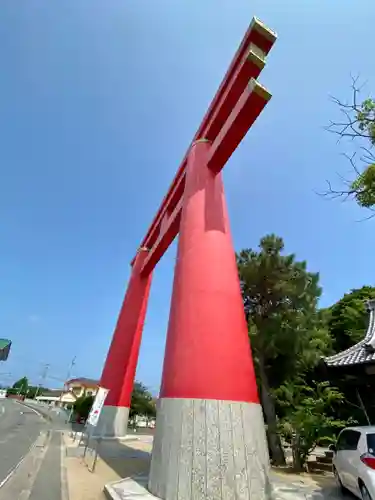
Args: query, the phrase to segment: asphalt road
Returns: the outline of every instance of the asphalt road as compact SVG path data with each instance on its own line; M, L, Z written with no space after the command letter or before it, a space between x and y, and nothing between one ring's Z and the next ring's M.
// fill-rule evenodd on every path
M46 425L45 421L33 411L12 400L0 400L0 486L7 476L27 453L41 431Z

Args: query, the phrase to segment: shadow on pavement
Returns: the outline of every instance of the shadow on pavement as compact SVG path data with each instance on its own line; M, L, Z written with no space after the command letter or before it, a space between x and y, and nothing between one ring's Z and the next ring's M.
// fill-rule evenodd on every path
M150 452L132 447L120 442L112 441L102 441L98 447L98 457L104 462L121 478L133 476L134 478L138 475L148 475L150 466L151 454ZM94 460L96 443L90 443L90 447L86 455L86 462L90 468ZM133 446L138 444L138 441L132 441Z
M281 500L301 499L312 500L354 500L355 497L350 494L343 495L335 485L333 478L329 477L314 477L314 480L310 480L305 482L302 478L292 479L285 476L271 473L271 483L274 489L274 500ZM99 449L98 455L110 468L114 470L119 477L124 478L132 476L141 486L145 486L145 478L148 474L150 465L151 456L150 452L134 448L122 443L115 443L105 442ZM136 442L132 442L133 447Z
M275 500L291 499L322 500L354 500L355 497L348 493L347 495L342 493L336 485L333 477L325 476L299 476L295 475L292 477L288 474L278 474L273 471L271 474L271 480L275 489Z
M98 458L111 469L112 469L119 478L124 478L131 477L142 486L145 487L145 478L149 472L151 458L150 447L151 441L133 439L135 440L127 442L109 441L103 441L99 443L98 452ZM270 477L271 483L274 490L273 500L354 500L355 497L350 494L343 495L336 486L333 477L328 476L280 474L273 470ZM90 469L94 461L95 453L96 440L90 439L85 459L87 465ZM84 448L84 443L79 448L75 448L71 450L72 455L82 456Z

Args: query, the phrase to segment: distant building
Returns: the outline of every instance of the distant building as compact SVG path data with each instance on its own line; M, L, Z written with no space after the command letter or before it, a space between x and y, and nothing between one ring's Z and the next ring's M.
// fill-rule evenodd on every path
M51 390L45 391L37 396L35 399L40 402L43 402L52 406L68 407L75 403L76 400L84 396L95 396L99 386L99 381L83 377L81 378L75 378L67 381L62 389Z
M95 396L98 390L99 386L99 382L98 380L86 378L82 377L83 378L76 378L69 380L65 383L65 390L73 393L77 399L83 396Z
M77 398L71 391L62 391L60 388L55 390L49 390L43 392L35 398L39 402L40 402L54 406L66 407L70 406L76 402Z

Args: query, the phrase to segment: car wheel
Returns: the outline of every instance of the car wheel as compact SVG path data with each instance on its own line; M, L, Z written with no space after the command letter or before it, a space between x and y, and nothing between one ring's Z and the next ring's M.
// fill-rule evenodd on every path
M334 466L333 468L333 472L336 483L339 489L344 493L346 492L346 488L344 487L342 483L338 472ZM368 498L365 500L369 500Z
M372 500L372 498L368 490L364 484L361 484L360 489L362 497L363 500Z

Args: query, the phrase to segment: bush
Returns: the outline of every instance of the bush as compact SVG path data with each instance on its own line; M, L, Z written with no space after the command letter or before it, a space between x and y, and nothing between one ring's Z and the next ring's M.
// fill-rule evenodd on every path
M83 418L86 420L89 414L94 401L94 397L92 396L81 396L74 404L74 410L77 415L81 418Z

